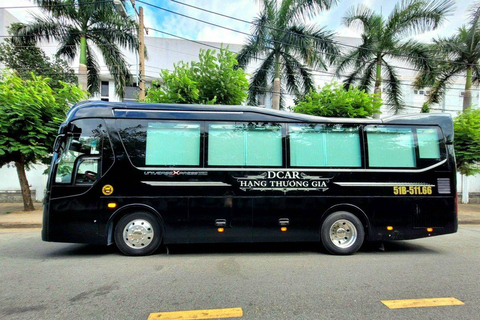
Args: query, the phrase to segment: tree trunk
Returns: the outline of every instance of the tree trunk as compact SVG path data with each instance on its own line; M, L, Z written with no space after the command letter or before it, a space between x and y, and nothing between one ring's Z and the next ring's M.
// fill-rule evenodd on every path
M86 39L83 35L80 39L81 39L80 46L80 56L79 67L78 78L79 84L82 88L84 90L88 90L87 61L86 53L87 51L87 46Z
M24 206L24 211L32 211L34 210L33 201L32 201L30 189L25 170L24 157L23 159L23 155L20 161L15 161L15 164L20 184L21 188Z
M281 85L280 84L280 56L276 54L275 61L275 74L273 87L272 94L272 108L276 110L279 110L280 98Z
M276 110L279 110L280 98L280 79L275 77L274 82L272 94L272 108Z
M472 103L472 94L471 90L472 82L472 73L473 69L472 65L467 67L467 72L465 88L464 96L463 101L463 111L464 113L467 109L471 107Z
M376 75L374 91L375 99L379 100L381 97L382 92L381 91L382 78L381 73L382 63L381 59L378 59L377 62L376 71ZM375 118L380 118L380 113L376 113L372 116Z
M462 197L461 202L465 204L468 204L469 202L469 189L468 180L468 176L464 175L462 175Z

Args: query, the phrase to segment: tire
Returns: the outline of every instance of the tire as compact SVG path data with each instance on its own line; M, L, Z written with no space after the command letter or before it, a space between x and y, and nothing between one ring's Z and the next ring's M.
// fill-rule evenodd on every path
M358 251L364 242L365 235L363 226L360 220L354 214L344 211L340 211L331 214L323 221L321 228L321 240L326 250L332 254L343 255L349 255Z
M149 255L155 252L161 244L163 236L160 224L154 216L145 212L138 212L134 213L128 214L120 219L116 225L114 237L116 246L123 254L131 256L138 256Z

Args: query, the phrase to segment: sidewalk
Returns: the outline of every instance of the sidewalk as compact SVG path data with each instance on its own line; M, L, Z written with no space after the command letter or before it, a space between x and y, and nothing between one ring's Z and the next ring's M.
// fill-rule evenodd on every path
M0 203L0 228L42 228L42 218L43 212L41 203L35 203L35 211L29 212L23 212L23 204L19 203ZM480 204L459 204L459 224L480 224Z

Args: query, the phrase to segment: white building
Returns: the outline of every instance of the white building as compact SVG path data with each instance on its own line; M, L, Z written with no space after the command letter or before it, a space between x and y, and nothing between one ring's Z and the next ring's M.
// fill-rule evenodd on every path
M160 38L146 36L145 41L149 58L145 63L147 86L155 79L159 78L160 70L164 69L173 70L173 64L182 61L186 62L198 59L199 49L213 49L222 47L221 43L204 42L200 43L177 39ZM413 71L405 69L398 69L402 83L402 91L405 104L405 113L419 113L428 93L428 88L423 90L415 90L412 85L415 75ZM433 106L431 112L446 112L454 116L462 110L464 82L459 77L453 84L446 94L444 101L439 105ZM97 54L101 68L100 76L101 84L100 93L94 96L91 100L102 100L115 102L122 101L115 93L113 80L99 54ZM5 198L5 194L11 194L20 190L18 179L15 167L11 165L0 168L0 201ZM42 201L46 181L46 177L43 173L47 167L42 165L37 165L26 174L32 189L36 191L36 201ZM7 27L13 22L19 21L5 9L0 9L0 35L8 35ZM331 74L335 71L332 69L325 72L318 72L315 76L316 83L320 86L333 81L341 82L342 79L335 79ZM125 52L130 71L134 75L138 75L138 58L135 53ZM126 88L124 101L134 101L137 94L136 81ZM469 190L476 193L480 193L480 176L469 178ZM49 55L53 55L57 49L55 44L42 42L39 46ZM339 42L357 46L360 42L359 38L337 38ZM475 108L479 108L479 90L475 89L473 96L473 101ZM231 51L238 52L241 48L242 44L222 44L228 46ZM386 116L392 114L388 107L383 107L381 116ZM272 104L268 93L265 98L265 107L270 108ZM78 71L78 60L74 60L71 67ZM397 61L391 63L397 66L408 67ZM251 73L255 66L249 66L246 71ZM458 190L461 191L461 180L459 176Z

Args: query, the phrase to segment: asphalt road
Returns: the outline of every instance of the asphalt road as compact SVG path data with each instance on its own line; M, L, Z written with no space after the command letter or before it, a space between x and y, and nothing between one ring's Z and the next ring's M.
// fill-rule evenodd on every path
M161 253L146 257L126 257L119 254L116 248L41 242L39 229L15 230L0 230L0 319L147 319L150 313L199 309L242 308L244 319L480 319L480 225L464 225L456 234L412 241L403 241L386 244L384 252L374 247L365 248L353 256L332 256L320 251L312 244L225 245L221 246L170 246L170 254ZM465 305L390 310L381 300L453 297L462 301Z

